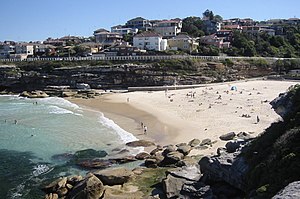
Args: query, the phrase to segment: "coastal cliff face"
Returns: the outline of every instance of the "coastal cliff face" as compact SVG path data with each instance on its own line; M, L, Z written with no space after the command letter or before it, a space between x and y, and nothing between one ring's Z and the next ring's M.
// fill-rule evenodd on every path
M68 67L59 67L52 63L20 63L15 66L0 66L0 90L20 91L25 90L42 90L49 86L69 86L74 89L78 83L85 83L90 85L94 89L109 89L124 88L138 86L158 86L179 84L177 85L198 84L237 80L245 78L267 75L273 70L269 68L263 68L244 62L238 62L231 66L221 63L216 63L195 61L175 60L170 60L167 62L160 62L140 64L123 64L87 66L77 66L82 63L68 63Z

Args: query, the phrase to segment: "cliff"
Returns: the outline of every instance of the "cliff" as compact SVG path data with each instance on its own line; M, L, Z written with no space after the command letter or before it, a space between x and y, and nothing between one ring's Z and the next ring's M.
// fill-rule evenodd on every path
M94 63L76 62L20 62L13 66L0 66L0 90L6 90L19 92L25 90L43 90L49 86L69 86L74 89L78 83L84 83L89 84L91 88L108 89L124 88L138 86L158 86L179 84L177 85L198 84L215 82L230 81L252 77L256 77L270 74L274 70L269 67L259 67L247 62L237 62L229 66L227 63L205 62L198 60L167 60L148 63L127 63L123 62L110 63L98 62Z

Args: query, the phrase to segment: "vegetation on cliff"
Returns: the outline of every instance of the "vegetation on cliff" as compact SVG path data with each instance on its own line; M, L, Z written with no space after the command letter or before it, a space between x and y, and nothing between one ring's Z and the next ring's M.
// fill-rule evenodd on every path
M250 166L250 171L248 174L248 188L249 192L255 190L259 197L264 198L269 198L276 194L281 189L288 185L289 183L300 180L300 105L300 85L293 86L295 87L290 88L284 99L284 103L288 108L284 117L284 121L279 121L271 125L262 135L252 142L248 150L245 155Z

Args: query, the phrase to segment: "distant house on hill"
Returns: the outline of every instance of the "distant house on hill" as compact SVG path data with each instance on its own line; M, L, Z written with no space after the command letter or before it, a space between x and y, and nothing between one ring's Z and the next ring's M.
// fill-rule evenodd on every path
M122 36L120 33L113 33L108 31L104 29L99 29L93 32L95 37L96 43L100 43L103 47L106 47L111 46L117 43L119 43L121 42L123 37Z
M133 35L138 33L138 29L136 28L129 28L125 26L119 25L111 27L111 32L114 33L120 33L121 35L132 34L133 34Z
M142 53L143 51L140 50L136 47L129 45L129 43L127 42L122 42L124 43L117 44L106 49L108 50L104 53L108 55L121 56L134 56Z
M201 37L200 42L202 44L211 45L221 49L222 48L229 48L230 46L230 42L224 42L224 39L220 37L219 37L215 34L210 35Z
M167 49L167 41L166 39L162 39L162 36L157 33L147 31L149 32L145 32L135 35L133 38L133 46L143 50L148 50L163 51Z
M174 37L180 33L182 28L182 20L180 19L173 19L171 20L166 20L158 21L157 23L153 24L153 31L154 31L159 34L164 38L170 38Z
M198 51L199 42L196 41L196 39L192 38L185 33L180 33L175 37L171 39L168 39L168 45L171 50L180 50L189 52L189 53Z
M130 20L126 22L125 27L130 28L135 28L139 30L146 31L150 30L152 27L152 25L149 20L145 19L141 17L137 17L135 18Z

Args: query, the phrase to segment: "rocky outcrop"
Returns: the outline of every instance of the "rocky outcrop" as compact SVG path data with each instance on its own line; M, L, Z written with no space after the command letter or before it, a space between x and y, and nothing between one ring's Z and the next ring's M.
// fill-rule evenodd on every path
M167 198L176 198L180 197L181 193L180 193L182 189L185 184L190 184L196 182L200 179L201 175L200 168L195 165L191 165L193 166L187 166L180 168L170 170L166 172L166 179L163 180L163 188L166 194Z
M297 182L293 182L288 185L282 190L274 196L273 195L272 199L299 199L300 197L300 181L295 181Z
M212 181L221 181L225 182L238 189L244 191L246 191L246 185L245 176L248 169L248 166L244 158L239 156L240 152L240 151L235 152L233 153L229 153L225 151L219 150L219 155L217 156L209 157L205 157L201 159L199 163L201 170L201 171L205 176L208 179Z
M156 145L152 142L145 140L136 140L138 141L134 141L126 143L127 146L134 147L145 147L154 146Z
M43 91L30 91L32 92L27 91L23 91L20 95L21 97L34 98L46 98L50 96Z
M98 199L102 196L104 191L104 187L102 183L97 177L90 173L90 174L87 175L86 178L75 186L74 187L67 196L66 198L69 199L80 199L84 198L87 199Z
M94 171L93 174L100 179L103 183L105 185L113 186L114 185L121 185L128 181L133 175L133 172L127 169L123 168L117 168L115 169Z

